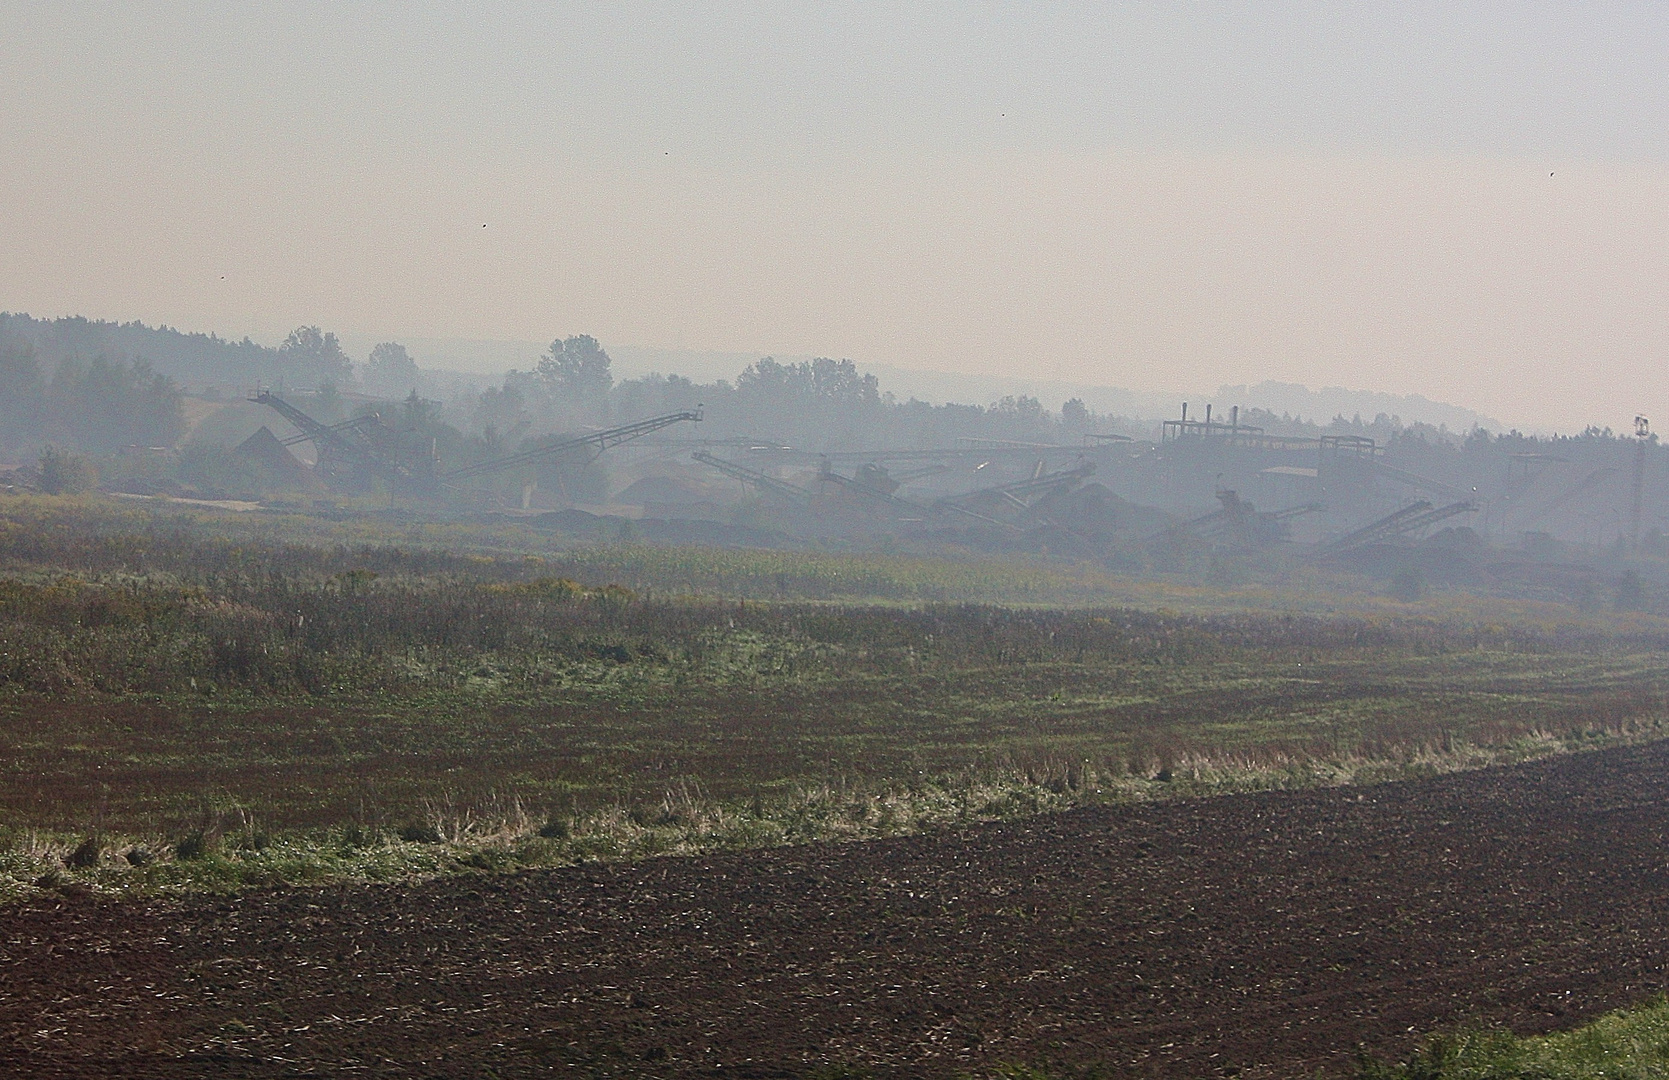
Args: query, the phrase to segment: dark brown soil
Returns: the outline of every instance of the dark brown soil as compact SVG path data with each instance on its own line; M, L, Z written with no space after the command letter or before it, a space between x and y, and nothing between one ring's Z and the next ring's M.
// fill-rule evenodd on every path
M1526 1031L1569 1025L1662 988L1669 942L1669 744L1410 783L1080 811L950 835L446 880L410 887L344 887L138 905L70 898L0 911L0 1070L45 1077L689 1075L790 1078L838 1064L884 1076L950 1075L1001 1062L1105 1067L1109 1075L1288 1077L1349 1070L1358 1045L1395 1056L1430 1029L1462 1022L1505 1022Z

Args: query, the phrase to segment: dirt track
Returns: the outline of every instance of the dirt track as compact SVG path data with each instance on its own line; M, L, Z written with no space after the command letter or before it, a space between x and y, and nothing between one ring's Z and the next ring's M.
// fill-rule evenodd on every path
M0 1068L35 1076L465 1076L698 1074L786 1078L839 1062L887 1075L949 1075L991 1062L1105 1063L1114 1075L1284 1077L1347 1070L1357 1044L1394 1054L1425 1030L1465 1018L1506 1021L1524 1031L1568 1024L1662 988L1669 949L1669 744L1414 783L1076 812L953 835L443 881L418 886L297 890L146 906L73 901L0 912Z

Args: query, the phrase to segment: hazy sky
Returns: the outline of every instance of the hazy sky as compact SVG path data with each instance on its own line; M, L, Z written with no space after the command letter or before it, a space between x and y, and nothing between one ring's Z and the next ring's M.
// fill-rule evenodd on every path
M1669 422L1669 5L1510 3L818 4L0 3L0 309L165 322L185 328L272 335L303 321L367 335L536 339L581 332L632 345L843 356L905 366L1179 389L1274 379L1428 394L1532 425L1625 424L1639 410Z

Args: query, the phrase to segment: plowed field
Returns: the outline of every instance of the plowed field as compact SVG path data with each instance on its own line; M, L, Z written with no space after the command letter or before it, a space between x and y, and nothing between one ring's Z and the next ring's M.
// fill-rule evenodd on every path
M1080 811L947 835L449 880L405 887L346 887L138 904L66 898L0 912L0 1068L38 1077L688 1075L790 1077L836 1063L883 1075L952 1075L997 1062L1104 1064L1114 1075L1286 1077L1348 1070L1356 1046L1400 1054L1420 1032L1462 1020L1503 1021L1522 1031L1568 1025L1661 988L1669 949L1669 745L1657 744L1417 782Z

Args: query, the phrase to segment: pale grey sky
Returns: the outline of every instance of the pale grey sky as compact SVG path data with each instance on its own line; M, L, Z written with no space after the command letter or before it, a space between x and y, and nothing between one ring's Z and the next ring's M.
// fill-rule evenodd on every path
M1277 379L1446 397L1514 422L1565 427L1669 410L1669 6L1638 4L816 4L0 3L0 309L154 321L230 334L271 333L304 321L362 334L540 340L577 331L639 346L838 355L879 363L1165 389Z

